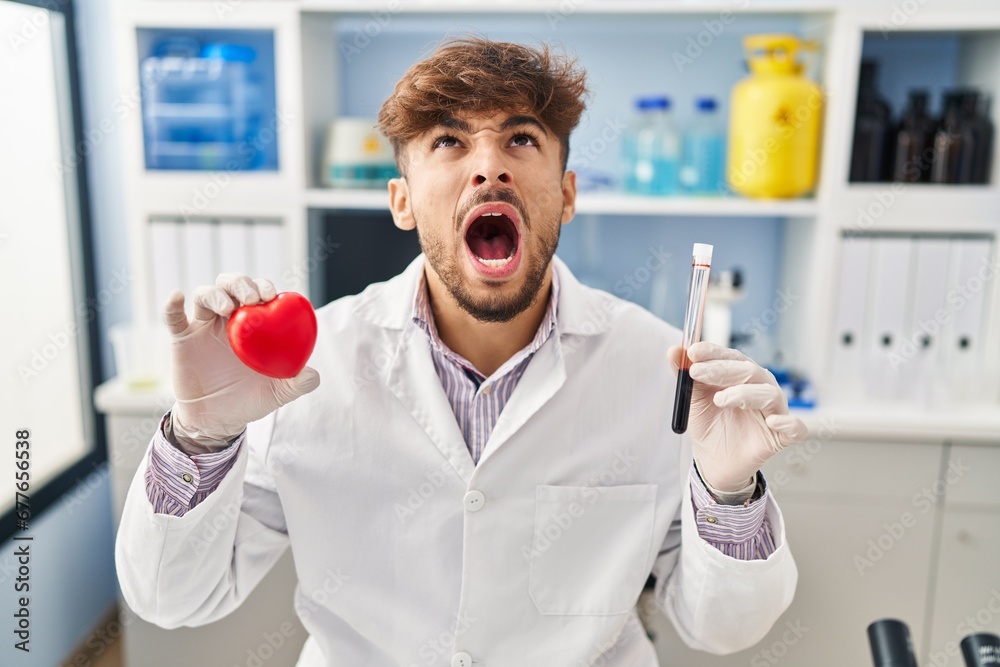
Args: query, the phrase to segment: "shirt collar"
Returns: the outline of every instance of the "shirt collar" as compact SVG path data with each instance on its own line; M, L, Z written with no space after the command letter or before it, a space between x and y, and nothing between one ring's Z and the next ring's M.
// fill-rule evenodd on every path
M414 299L411 318L427 335L433 347L456 363L471 370L476 370L470 362L448 348L440 338L429 303L429 297L425 272L421 270ZM559 277L554 266L551 271L551 292L545 314L531 343L515 355L497 371L502 374L512 362L518 361L538 350L547 340L556 326L559 300Z

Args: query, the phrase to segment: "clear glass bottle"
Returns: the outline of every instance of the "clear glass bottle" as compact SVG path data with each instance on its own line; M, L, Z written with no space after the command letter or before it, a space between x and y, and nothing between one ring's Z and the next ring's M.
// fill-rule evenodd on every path
M680 171L680 183L683 190L695 194L723 194L726 190L724 168L724 133L723 126L718 114L716 100L711 97L696 98L695 105L696 116L688 129L684 134L682 165Z
M640 98L636 104L638 114L624 138L625 189L632 193L648 195L674 195L678 189L679 137L670 110L670 99L664 96Z

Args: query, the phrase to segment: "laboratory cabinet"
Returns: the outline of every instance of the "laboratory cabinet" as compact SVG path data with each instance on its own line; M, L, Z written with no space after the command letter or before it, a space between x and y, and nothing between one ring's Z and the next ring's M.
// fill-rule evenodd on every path
M1000 632L1000 486L996 482L1000 461L1000 442L961 443L822 441L814 438L782 453L764 468L785 517L787 538L800 570L795 600L765 639L751 649L721 658L688 649L662 614L653 614L651 626L662 665L709 666L770 665L788 655L788 664L808 664L820 667L870 663L866 624L886 616L901 619L909 625L920 665L964 667L957 644L971 632Z
M936 583L934 590L933 621L930 648L926 664L936 667L964 667L956 647L965 635L982 631L1000 634L1000 505L1000 485L997 480L1000 467L1000 440L989 445L955 444L950 448L948 473L954 481L947 486L940 534Z
M123 601L119 606L119 620L123 627L123 667L175 667L186 664L195 667L265 664L275 667L294 667L307 634L295 612L293 594L297 579L291 552L287 551L237 610L228 616L205 626L165 630L136 616ZM112 380L101 385L95 395L96 408L106 415L113 524L117 532L129 487L163 415L174 401L170 392L151 392L138 396L121 380Z
M131 311L149 327L159 326L163 294L172 281L188 292L210 278L198 256L220 271L244 267L321 304L356 283L342 279L352 244L380 236L356 225L389 225L385 192L323 187L324 155L329 124L339 117L371 118L402 73L442 37L476 31L494 38L560 44L577 53L592 75L592 104L571 142L572 169L614 171L621 143L607 132L628 119L635 96L669 92L684 124L698 95L717 96L726 114L730 88L744 76L741 39L747 34L789 32L820 43L807 72L825 91L818 184L811 196L790 200L757 200L727 196L641 197L587 187L578 197L578 218L563 228L560 256L583 277L600 267L608 290L632 276L661 245L676 257L642 284L640 304L672 321L670 303L686 290L685 256L692 242L718 235L716 252L742 254L751 291L734 312L734 325L767 334L757 361L771 362L780 350L782 363L809 376L819 395L818 409L803 414L814 440L781 455L765 471L786 517L788 538L800 568L800 590L792 606L758 647L732 656L712 656L685 649L661 612L649 621L663 665L868 664L866 623L888 615L907 620L924 665L954 637L957 622L988 607L1000 581L986 577L1000 561L1000 505L993 480L1000 463L1000 384L978 383L976 395L925 397L858 392L838 375L841 279L864 268L845 257L844 239L851 236L961 238L987 242L986 264L996 266L1000 183L994 150L991 181L980 185L850 183L848 178L862 58L881 54L895 80L887 94L895 99L932 64L935 97L947 86L973 86L1000 95L1000 17L992 0L925 0L912 12L889 0L790 0L678 2L515 0L500 3L390 2L379 5L354 0L284 0L280 2L108 0L118 58L103 64L121 91L141 91L140 63L149 34L189 32L230 40L263 34L273 66L274 154L261 169L148 169L142 109L120 118L122 185L133 284ZM975 323L978 358L961 367L1000 380L1000 294L994 272L982 281L976 308L951 311L954 322ZM185 635L184 650L207 644L242 647L272 628L235 623ZM169 656L183 631L159 630L136 621L134 643ZM944 478L954 457L975 462L961 481L928 498L923 492ZM140 458L136 450L114 468L119 498ZM295 575L286 556L268 581L291 594ZM144 405L142 432L129 437L144 446L163 405ZM673 53L687 53L690 39L705 41L693 62L679 67ZM908 364L893 381L906 388L923 368ZM258 618L265 625L284 617L284 607ZM113 400L104 408L113 418L125 408ZM110 431L128 435L135 427L115 422ZM394 262L413 250L400 240ZM225 664L246 664L248 656L227 656ZM1000 119L1000 103L989 111L995 127ZM128 388L118 387L119 398L129 405ZM875 340L871 323L858 334ZM389 263L365 274L381 275Z
M784 516L788 541L800 573L795 599L767 636L751 649L720 657L693 650L685 646L663 614L654 615L651 627L661 664L691 667L788 664L836 667L871 663L865 626L876 618L896 617L908 623L918 652L924 645L936 547L935 532L940 511L937 499L914 500L933 487L940 474L944 444L897 442L821 440L815 438L778 455L763 469Z
M939 667L964 667L964 662L956 648L963 637L976 632L990 632L1000 635L1000 575L997 565L1000 560L1000 506L991 509L967 510L945 510L941 528L938 557L938 574L934 591L933 622L929 648L923 664Z

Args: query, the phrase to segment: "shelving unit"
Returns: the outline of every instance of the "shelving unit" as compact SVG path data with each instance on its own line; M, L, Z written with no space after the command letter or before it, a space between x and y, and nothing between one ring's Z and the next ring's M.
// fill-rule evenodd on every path
M142 168L141 114L134 110L120 121L128 136L124 188L133 227L130 242L134 257L150 257L144 233L145 221L156 215L247 216L279 218L283 227L282 264L294 269L308 262L309 220L324 211L386 211L385 192L320 188L321 158L327 124L338 115L372 115L399 75L437 39L476 26L498 38L545 39L570 45L589 69L594 90L587 116L572 138L570 169L609 121L628 113L627 99L650 88L682 91L678 99L707 91L726 101L729 88L742 76L740 36L753 32L790 31L818 40L824 46L811 72L826 92L819 186L811 198L787 201L758 201L734 197L637 197L611 192L582 192L578 200L578 217L626 223L631 220L661 221L667 230L739 220L779 230L781 250L773 262L772 285L795 289L800 299L777 323L776 341L786 363L810 376L827 405L845 400L830 383L825 351L830 349L840 237L845 232L1000 233L1000 187L995 166L992 185L954 186L846 183L859 67L866 34L916 35L945 31L954 44L955 84L975 83L997 94L1000 81L1000 16L972 0L959 4L926 0L917 12L900 14L891 3L783 1L753 3L636 1L571 3L516 0L487 4L423 1L376 8L359 1L309 0L214 7L206 2L122 1L115 13L122 54L137 53L136 30L147 27L274 30L277 112L281 135L278 171L257 173L144 172ZM685 48L686 38L708 28L722 26L718 35L710 32L694 70L678 71L670 52ZM137 273L134 310L155 322L158 313L147 271ZM987 340L1000 337L1000 290L992 289L988 309ZM124 57L117 75L125 90L139 91L138 66ZM609 148L585 166L612 172L616 151ZM310 293L305 272L293 269L284 288ZM1000 346L992 346L985 367L1000 373ZM1000 395L983 397L983 410L1000 406ZM634 68L635 53L642 53L655 66ZM1000 104L993 104L993 121L1000 127ZM358 52L343 51L343 45L364 47ZM645 83L654 70L657 84Z
M158 216L247 217L279 219L284 233L280 251L288 279L277 275L279 288L309 294L310 220L335 212L386 212L388 196L381 191L320 188L322 150L327 123L339 115L373 115L399 75L437 39L473 25L486 26L491 37L576 43L597 86L586 120L572 137L571 160L600 135L605 122L627 112L627 99L650 88L714 94L725 100L733 83L741 77L739 37L747 33L789 31L820 41L823 51L812 74L826 92L819 185L811 199L763 202L739 198L643 198L614 193L582 193L578 200L578 219L611 221L618 235L636 235L660 224L665 240L693 231L747 229L775 246L769 286L794 290L797 300L778 320L776 336L785 361L814 380L820 399L819 409L800 413L824 453L806 461L806 471L828 467L825 488L810 492L808 480L781 499L794 549L812 559L840 559L803 569L808 597L785 616L821 626L842 620L823 605L823 596L840 593L835 576L851 576L851 541L837 530L876 536L881 524L911 507L907 475L932 475L954 441L976 446L1000 444L1000 389L969 405L923 409L903 403L878 404L838 392L830 365L842 234L855 232L1000 234L1000 166L995 149L992 184L976 186L853 184L847 182L859 70L866 34L893 36L948 32L957 42L954 84L976 84L1000 97L1000 16L991 0L896 2L889 0L620 1L510 0L487 3L435 0L373 4L356 0L288 0L281 2L221 2L118 0L114 15L121 57L115 76L126 101L139 94L136 30L142 27L274 31L277 106L282 135L276 173L167 173L143 171L142 119L136 103L116 124L127 138L123 172L131 254L136 257L133 312L159 321L149 271L148 221ZM879 570L878 580L850 581L850 593L869 596L856 608L875 615L891 595L907 601L901 612L934 602L918 585L925 579L942 591L963 574L931 569L940 536L929 518L886 559L900 565ZM818 641L788 664L861 664L865 659L863 626L839 636L849 647ZM947 615L913 613L912 628L923 657L949 635L963 600L952 600ZM896 503L887 510L851 487L858 458L872 456ZM990 344L981 371L1000 378L1000 293L995 278L989 289L984 338ZM688 76L678 71L669 55L716 21L724 29L710 35ZM675 640L668 650L678 664L746 665L753 651L722 659L688 652ZM348 64L340 45L368 40ZM610 170L613 150L596 158L596 165ZM1000 129L1000 102L992 106L993 125ZM921 467L911 467L904 452L915 452ZM944 545L941 555L960 551L960 547ZM765 648L784 631L780 622ZM915 485L934 483L920 476Z

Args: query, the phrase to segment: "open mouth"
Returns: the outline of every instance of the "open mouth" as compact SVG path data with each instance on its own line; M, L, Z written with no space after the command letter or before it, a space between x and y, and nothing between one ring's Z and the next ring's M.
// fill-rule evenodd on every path
M475 259L481 272L497 276L512 273L516 267L520 244L520 238L517 214L513 207L507 204L496 203L482 206L473 211L465 232L465 242L471 254Z

